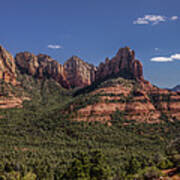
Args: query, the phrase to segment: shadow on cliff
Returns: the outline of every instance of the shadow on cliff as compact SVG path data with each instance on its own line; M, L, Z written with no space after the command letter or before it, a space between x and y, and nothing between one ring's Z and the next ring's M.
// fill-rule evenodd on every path
M80 89L78 89L73 93L73 97L75 97L81 94L84 94L89 93L95 90L99 87L100 84L109 79L112 79L120 77L128 80L137 80L133 77L135 76L127 70L122 71L124 72L118 72L120 73L110 75L97 81L95 81L90 85Z

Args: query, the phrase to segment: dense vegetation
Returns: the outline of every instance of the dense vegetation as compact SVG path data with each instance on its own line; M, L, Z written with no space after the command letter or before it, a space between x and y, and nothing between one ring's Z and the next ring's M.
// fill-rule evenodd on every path
M62 110L70 104L74 102L72 96L73 92L68 92L58 87L52 80L38 81L27 76L28 81L24 81L23 87L27 89L26 94L32 97L32 101L28 101L24 102L24 108L20 109L0 110L0 179L7 180L5 179L16 180L21 179L26 180L43 179L54 180L63 179L93 180L108 179L122 180L129 179L152 179L161 176L161 169L165 169L175 167L179 167L180 163L180 144L178 140L178 136L180 131L180 122L172 122L164 121L160 124L137 124L133 121L130 123L124 118L122 113L118 111L112 115L112 126L98 123L76 122L68 120L69 114L65 114ZM75 101L81 103L86 96L77 96Z

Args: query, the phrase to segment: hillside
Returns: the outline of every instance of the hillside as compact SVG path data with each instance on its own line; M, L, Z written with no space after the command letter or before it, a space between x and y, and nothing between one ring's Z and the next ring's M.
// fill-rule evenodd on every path
M1 162L0 171L0 179L5 179L26 180L49 180L68 179L77 180L103 179L112 180L151 179L170 175L160 173L167 169L176 169L175 175L179 173L179 151L180 109L180 94L153 86L150 82L144 80L143 73L143 67L140 61L136 60L134 51L127 47L121 48L115 56L111 59L107 59L97 67L87 63L75 56L67 60L64 65L61 65L50 57L46 55L35 55L28 52L18 53L14 59L5 49L1 47L0 52L0 69L2 76L0 76L1 81L0 92L0 142L1 140L0 153Z
M17 172L21 172L25 173L30 171L36 174L39 179L59 179L66 171L70 166L74 159L77 158L79 153L83 152L89 154L94 150L100 150L106 158L103 162L107 162L111 168L111 176L126 179L126 177L137 173L146 167L150 167L155 166L161 169L171 168L176 166L176 159L172 158L171 154L167 153L169 146L177 137L179 135L180 125L179 121L174 122L170 122L165 119L161 121L163 123L153 124L142 123L138 124L124 118L120 112L118 111L112 114L111 126L97 122L91 123L84 122L70 121L67 114L62 113L59 109L64 109L69 103L72 104L72 96L68 94L65 96L64 92L59 92L58 101L52 101L52 94L45 91L43 91L43 101L38 101L35 99L32 101L26 101L23 108L5 110L1 109L0 111L1 115L0 134L1 143L0 152L2 167L6 166ZM132 166L131 161L137 161L138 165L137 167L133 165L133 170L131 171ZM48 100L49 104L42 102L47 102ZM16 167L22 167L20 169ZM65 102L68 104L63 104Z
M179 115L180 95L167 90L160 89L154 86L147 82L141 82L133 80L127 80L123 78L112 78L114 79L109 79L98 84L94 90L92 90L93 85L79 91L75 93L82 94L82 98L78 101L71 105L71 110L74 115L73 119L82 121L100 121L105 122L111 120L111 116L114 112L119 111L123 115L125 119L139 121L137 122L155 123L159 123L162 119L166 118L170 120L175 121L180 119ZM83 103L85 102L83 107L78 105ZM91 91L87 93L88 89ZM85 98L87 100L82 100ZM92 100L95 99L95 101Z

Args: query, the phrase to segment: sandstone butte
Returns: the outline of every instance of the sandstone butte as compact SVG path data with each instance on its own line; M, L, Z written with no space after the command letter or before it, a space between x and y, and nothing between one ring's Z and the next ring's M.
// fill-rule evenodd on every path
M139 122L145 122L149 123L160 122L163 116L167 117L171 120L180 120L180 93L158 88L154 86L148 81L144 80L143 73L143 67L140 61L135 58L135 52L127 47L120 49L112 59L106 58L105 62L96 67L94 65L86 63L77 56L73 56L62 65L60 64L49 56L43 54L35 55L29 52L23 52L19 53L13 58L11 54L7 52L4 48L0 46L0 79L15 86L19 85L17 78L16 69L21 72L40 79L47 78L52 78L63 87L67 89L78 87L79 88L83 88L97 82L103 82L103 81L113 77L123 77L126 83L115 83L115 84L98 88L91 92L90 95L99 94L100 96L100 100L93 104L88 105L78 110L73 118L79 121L97 121L106 122L111 120L111 115L118 110L124 113L125 117L131 120L135 120ZM0 108L8 108L8 104L9 100L0 96L3 106L0 103ZM18 102L14 102L14 107L20 107L23 99L18 100ZM74 112L74 108L72 104L70 111ZM10 99L16 100L16 96ZM12 103L9 107L12 108Z

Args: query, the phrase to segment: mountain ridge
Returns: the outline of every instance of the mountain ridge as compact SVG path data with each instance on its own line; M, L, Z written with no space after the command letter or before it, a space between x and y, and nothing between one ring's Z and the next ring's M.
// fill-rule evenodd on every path
M61 85L65 88L69 89L70 88L79 87L81 88L90 85L95 81L104 79L109 76L114 75L123 76L130 79L144 80L143 75L143 68L142 64L139 60L135 59L135 52L128 47L120 48L117 53L111 60L106 58L105 62L103 62L97 67L84 61L80 58L76 56L73 56L66 61L63 65L60 64L49 56L44 54L35 55L29 52L23 52L17 53L14 59L16 65L22 73L27 73L34 76L41 78L44 76L52 77Z
M100 63L98 67L85 62L75 55L70 58L62 65L47 55L41 54L37 55L27 52L17 53L14 59L5 49L1 49L1 66L2 72L9 74L10 78L3 78L7 76L2 76L2 81L12 84L15 90L9 92L10 96L16 98L18 91L20 95L18 101L18 107L22 107L23 99L31 100L33 97L33 89L39 92L38 98L42 94L42 100L44 97L43 92L45 88L49 89L48 84L57 83L56 88L62 88L68 91L74 91L74 95L78 98L72 97L69 106L66 106L66 111L62 112L70 114L69 119L80 121L92 121L111 122L111 116L118 111L124 114L126 119L130 120L134 120L138 122L159 123L165 117L172 121L176 120L180 120L180 94L172 91L158 88L153 85L143 77L143 66L141 62L135 58L135 52L128 47L119 49L119 50L115 56L111 59L106 58L105 62ZM10 102L8 97L4 98L2 103ZM8 91L9 85L4 88ZM10 56L11 63L5 63L8 62ZM13 107L17 107L16 102ZM12 109L12 104L8 106ZM46 87L43 85L46 81Z

